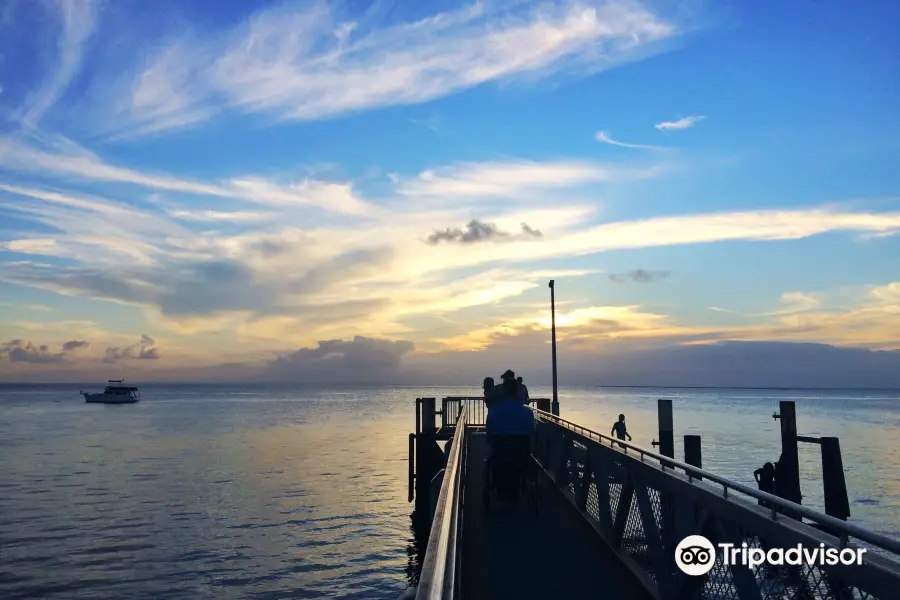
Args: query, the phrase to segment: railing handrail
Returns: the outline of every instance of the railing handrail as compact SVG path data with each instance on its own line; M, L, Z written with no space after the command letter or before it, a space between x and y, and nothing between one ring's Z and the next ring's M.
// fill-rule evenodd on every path
M642 460L646 457L650 457L660 462L663 469L667 467L684 470L686 474L722 485L726 496L728 488L766 502L775 513L775 507L783 509L783 513L803 516L841 533L841 543L845 544L849 536L900 555L900 541L891 538L792 502L741 483L635 445L592 430L547 412L534 408L534 412L541 417L562 424L568 429L587 437L596 436L600 441L607 440L613 448L617 446L629 448L640 454Z
M461 479L464 466L461 459L467 419L467 408L463 405L460 411L445 468L430 533L425 557L421 571L415 600L451 600L454 596L456 580L456 560L458 545L459 528L458 518L460 506Z

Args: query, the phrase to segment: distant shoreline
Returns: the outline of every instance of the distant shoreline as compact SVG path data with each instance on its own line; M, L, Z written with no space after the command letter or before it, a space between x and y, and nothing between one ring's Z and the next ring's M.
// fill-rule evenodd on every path
M248 381L244 382L141 382L137 381L137 385L150 387L163 386L195 387L207 386L234 387L287 386L326 389L369 388L402 388L406 389L439 388L457 389L463 387L477 388L477 385L423 384L375 384L282 382L272 381L264 383ZM900 388L880 388L774 387L658 385L592 385L583 385L561 386L561 389L658 389L681 390L712 390L802 392L877 392L900 393ZM87 382L0 382L0 388L33 387L84 387L99 384ZM549 388L550 385L531 384L531 388Z

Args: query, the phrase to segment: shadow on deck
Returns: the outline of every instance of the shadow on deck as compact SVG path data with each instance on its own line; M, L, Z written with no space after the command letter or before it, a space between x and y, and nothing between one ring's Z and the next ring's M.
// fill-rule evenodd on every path
M633 599L651 598L647 592L622 565L617 555L605 545L566 498L555 488L546 475L541 474L541 507L538 515L525 502L515 505L491 504L490 512L486 514L482 502L483 476L486 441L483 433L472 432L468 439L464 516L462 597L471 600L503 598L528 599L588 598Z

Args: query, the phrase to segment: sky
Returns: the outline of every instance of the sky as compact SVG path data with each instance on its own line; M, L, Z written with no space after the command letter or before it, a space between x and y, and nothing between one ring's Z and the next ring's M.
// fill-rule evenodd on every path
M333 2L8 0L0 6L0 381L93 381L122 376L134 381L219 381L260 380L461 384L512 368L536 384L550 381L550 279L554 279L560 384L900 387L900 40L900 4L799 0L793 2L709 1L362 1Z

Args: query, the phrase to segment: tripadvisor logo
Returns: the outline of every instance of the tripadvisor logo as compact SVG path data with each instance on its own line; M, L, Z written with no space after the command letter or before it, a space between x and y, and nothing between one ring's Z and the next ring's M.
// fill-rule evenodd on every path
M862 565L865 548L849 548L841 549L826 547L823 543L811 549L800 544L789 548L772 548L767 551L760 548L751 548L745 543L739 547L729 543L721 543L717 545L721 552L721 563L726 566L741 564L751 568L766 564L774 566L791 565L803 565L832 566L839 565ZM675 549L675 562L679 569L687 575L696 576L704 575L710 571L715 563L717 554L715 546L705 536L693 535L683 539Z

